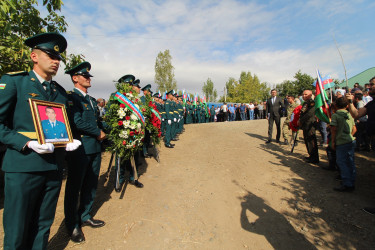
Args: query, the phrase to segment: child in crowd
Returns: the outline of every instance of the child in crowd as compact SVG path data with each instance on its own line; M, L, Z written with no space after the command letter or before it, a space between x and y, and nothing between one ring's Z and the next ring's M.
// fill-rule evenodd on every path
M335 191L344 192L350 192L354 191L355 187L356 170L354 160L354 153L356 144L355 139L353 136L356 131L355 123L353 118L347 110L349 102L345 97L341 97L336 99L336 107L337 111L332 116L332 120L330 125L332 140L331 145L333 150L336 150L336 162L340 170L341 177L342 181L342 185L338 188L334 188Z

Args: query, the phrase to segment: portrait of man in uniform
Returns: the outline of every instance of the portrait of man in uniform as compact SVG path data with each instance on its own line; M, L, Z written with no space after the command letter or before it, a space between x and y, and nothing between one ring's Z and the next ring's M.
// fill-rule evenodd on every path
M69 141L68 132L65 123L60 121L56 119L58 110L54 110L57 109L49 106L45 106L47 107L39 107L39 110L44 108L45 111L45 115L47 119L43 119L41 115L41 123L44 136L46 142L68 141Z

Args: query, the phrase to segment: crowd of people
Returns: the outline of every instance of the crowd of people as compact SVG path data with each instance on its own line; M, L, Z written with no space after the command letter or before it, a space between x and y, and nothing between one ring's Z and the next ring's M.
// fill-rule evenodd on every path
M293 115L299 116L297 127L302 130L308 154L307 162L314 164L319 163L318 147L316 133L318 126L322 134L322 145L326 145L330 165L326 169L339 171L342 185L334 190L342 192L352 192L355 188L356 169L354 162L354 150L374 150L375 103L372 99L375 95L375 76L364 89L358 84L352 90L337 89L329 109L331 120L329 124L315 117L315 105L312 90L305 90L302 96L303 102L299 113L294 112L300 106L299 99L289 95L284 99L277 96L277 90L271 90L271 98L264 102L258 103L224 104L216 109L205 102L191 102L172 90L167 93L164 99L157 93L153 94L149 84L141 88L140 80L131 75L122 76L116 83L117 91L110 96L108 102L102 98L95 99L88 94L88 90L91 86L91 63L83 62L65 71L74 85L71 91L67 91L51 78L57 73L62 56L67 46L67 40L59 33L42 33L29 38L24 43L31 48L32 71L26 72L9 73L1 77L0 94L0 147L6 145L6 153L2 162L2 169L5 173L3 227L4 225L4 249L46 249L61 187L64 166L67 165L67 178L64 202L65 225L71 240L75 242L84 242L85 238L82 229L85 226L96 228L104 226L105 222L92 217L91 212L97 189L103 145L110 145L106 149L120 148L125 151L111 151L116 157L125 159L117 165L119 172L119 182L115 189L119 193L125 181L125 171L129 172L129 183L140 189L144 185L138 181L138 157L150 157L149 148L162 138L166 148L174 148L174 143L184 131L184 124L265 119L269 120L268 139L266 143L272 143L273 123L277 128L276 142L280 143L281 131L280 123L282 115L287 117L283 125L283 145L295 144L296 132L290 136L291 123L297 119ZM66 109L71 131L66 131L72 138L62 147L55 147L52 142L40 143L39 136L35 131L35 114L30 110L29 97L45 103L62 104ZM375 214L375 208L366 208L365 211ZM52 121L51 128L55 127L58 121ZM53 139L54 133L48 135Z
M308 155L305 160L309 163L314 164L319 164L318 142L316 131L319 131L321 135L320 145L326 149L326 153L329 160L329 165L321 167L327 170L338 171L339 175L335 178L341 182L340 187L335 187L334 190L340 192L352 192L355 190L356 176L355 152L362 151L375 152L375 134L374 130L375 126L375 76L368 81L370 82L363 87L357 82L352 89L347 88L337 89L328 96L325 107L328 120L318 117L317 108L315 104L313 91L309 90L303 91L301 106L296 103L294 96L287 96L288 105L287 112L287 116L283 125L283 132L284 142L280 142L280 117L283 109L285 109L284 103L279 98L275 89L271 90L271 97L267 101L266 115L269 122L268 139L266 143L272 143L272 136L273 122L277 127L276 142L285 145L295 145L299 142L296 134L298 130L302 130L305 143ZM366 213L375 214L375 208L371 207L367 207L363 209ZM292 140L290 140L290 130L292 130Z

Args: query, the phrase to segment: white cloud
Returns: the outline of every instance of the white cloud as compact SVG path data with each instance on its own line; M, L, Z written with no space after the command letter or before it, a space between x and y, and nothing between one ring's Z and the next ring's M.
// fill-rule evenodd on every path
M79 8L67 1L63 11L69 24L67 36L68 40L68 53L83 54L92 65L93 83L91 94L97 97L108 97L114 90L113 82L123 75L131 73L141 80L141 84L153 83L155 58L159 52L169 49L173 58L172 63L175 67L175 75L179 88L192 92L201 92L201 86L210 77L220 93L229 77L239 78L241 71L249 71L256 74L261 80L272 84L292 79L297 70L314 75L317 67L324 73L343 78L341 60L332 41L328 45L320 40L324 33L306 35L303 31L296 31L293 22L298 22L303 19L293 20L293 14L308 15L308 11L316 11L321 4L321 0L311 0L305 4L297 3L284 5L274 2L268 6L263 3L233 1L174 1L170 0L159 3L152 1L96 1L85 2L85 7ZM346 41L340 48L348 65L357 62L365 56L365 48ZM333 2L330 8L323 11L332 12L332 7L340 5L340 12L349 13L352 6L337 0ZM56 79L68 89L72 88L69 78L60 71ZM297 33L299 41L287 40L293 32ZM313 36L320 38L312 40Z

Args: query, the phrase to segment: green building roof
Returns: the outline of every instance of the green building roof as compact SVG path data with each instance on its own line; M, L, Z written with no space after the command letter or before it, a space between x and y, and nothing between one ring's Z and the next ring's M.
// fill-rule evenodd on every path
M369 83L369 80L373 77L375 76L375 67L372 67L348 79L348 86L349 88L353 88L354 84L358 82L361 86L363 86L367 83ZM346 87L346 81L344 80L343 82L339 84L339 88Z

